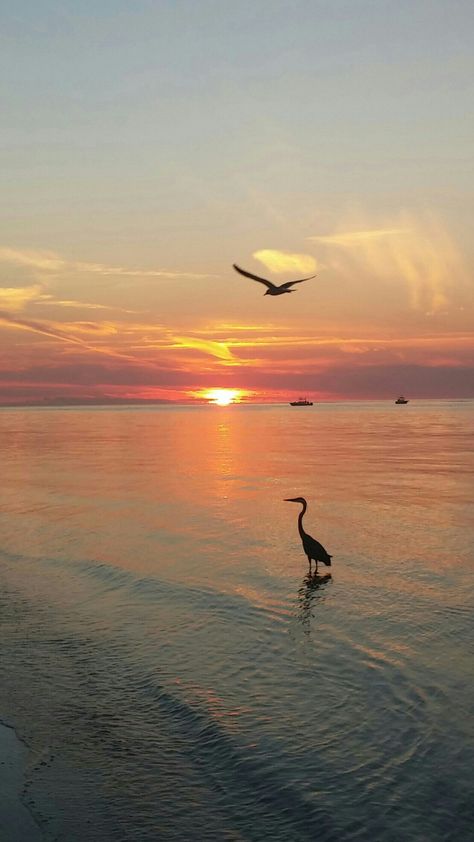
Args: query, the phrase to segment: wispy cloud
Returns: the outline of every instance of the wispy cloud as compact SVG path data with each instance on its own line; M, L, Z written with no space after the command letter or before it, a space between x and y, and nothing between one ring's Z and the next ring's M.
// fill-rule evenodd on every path
M124 277L148 277L169 279L192 278L206 278L211 276L207 274L201 274L193 272L182 272L178 271L134 269L122 267L108 266L109 265L78 262L66 264L73 269L83 272L102 275L106 276L113 275Z
M0 261L3 262L27 267L45 271L58 271L63 268L65 261L56 254L48 251L20 250L14 249L7 247L0 247Z
M10 311L16 312L22 310L27 303L36 300L41 296L43 288L41 284L37 284L24 287L0 287L0 305L6 308Z
M223 341L227 341L227 337L236 334L263 334L272 333L290 330L290 328L283 328L279 325L270 323L258 324L239 324L223 322L216 324L210 324L201 329L207 336L220 335Z
M464 259L457 245L441 221L432 214L419 215L403 212L397 219L398 224L377 229L359 226L329 235L310 237L312 241L327 248L328 254L324 263L338 275L352 280L371 278L407 286L410 307L427 315L442 312L453 306L458 309L467 295L468 281Z
M2 287L0 284L0 305L12 312L18 312L24 309L28 304L43 305L90 310L105 310L111 312L118 312L128 314L139 314L140 311L127 309L114 306L68 299L58 299L53 295L44 291L46 287L44 283L18 287Z
M84 324L76 325L72 327L63 325L59 327L54 323L29 319L21 317L4 310L0 310L0 322L6 326L35 333L67 343L79 346L85 350L106 355L110 357L128 360L132 362L136 362L135 358L123 353L117 352L109 348L98 347L89 343L76 335L77 332L92 332L99 333L97 326L93 326L93 332L90 324L88 331L84 329Z
M61 329L68 335L75 335L80 334L96 336L110 336L118 334L118 329L115 324L108 322L75 321L68 323L61 323Z
M59 328L51 323L28 319L15 315L8 311L0 310L0 322L12 327L38 333L53 338L87 347L87 345L81 339L71 335L63 328Z
M226 343L222 342L193 337L176 337L175 341L167 347L175 348L194 349L208 354L228 363L234 362L235 358Z
M290 253L273 249L263 249L253 253L253 257L259 261L267 268L271 271L277 273L286 273L293 272L307 274L316 271L317 262L314 257L306 254Z
M339 232L328 235L316 236L307 237L308 240L317 242L328 245L334 245L344 247L350 247L359 245L364 242L376 240L383 238L402 235L407 232L401 228L385 228L381 229L374 229Z
M148 277L168 279L193 278L211 277L207 274L159 269L144 269L109 265L100 263L68 260L54 252L46 251L20 250L7 247L0 247L0 261L16 265L24 266L44 272L50 272L55 273L68 271L107 276L134 277Z
M103 310L128 314L140 314L142 311L127 309L110 305L100 304L68 299L56 299L52 294L42 294L35 303L47 305L52 305L61 307L81 309L92 310Z
M225 364L231 365L239 362L233 354L226 339L213 340L199 334L185 335L176 334L170 329L158 324L129 324L120 326L121 342L128 342L128 349L138 353L160 351L164 352L175 351L197 351L216 359Z

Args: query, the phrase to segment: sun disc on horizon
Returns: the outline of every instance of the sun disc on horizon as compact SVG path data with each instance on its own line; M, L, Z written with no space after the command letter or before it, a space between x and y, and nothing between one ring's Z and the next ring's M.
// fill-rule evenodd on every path
M203 397L207 399L211 403L220 406L227 406L240 400L241 395L241 391L237 389L210 389L203 392Z

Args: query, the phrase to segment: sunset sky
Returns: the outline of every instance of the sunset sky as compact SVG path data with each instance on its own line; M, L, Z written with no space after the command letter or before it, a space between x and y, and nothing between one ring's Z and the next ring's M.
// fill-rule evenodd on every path
M248 400L279 401L303 394L318 400L409 397L474 397L473 168L474 4L463 0L198 0L19 0L5 12L1 38L3 106L0 266L0 403L132 400L195 400L211 389L234 389ZM264 297L264 287L233 272L234 262L277 283L318 273L291 295Z

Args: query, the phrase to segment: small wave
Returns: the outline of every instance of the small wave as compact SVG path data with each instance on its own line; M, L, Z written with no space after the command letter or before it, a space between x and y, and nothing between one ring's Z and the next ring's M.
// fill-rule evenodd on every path
M156 840L156 826L160 826L164 839L223 838L238 838L296 840L324 839L330 842L340 838L329 811L306 784L295 785L287 775L285 759L278 745L263 735L253 743L246 732L228 729L227 718L216 718L216 709L206 704L206 694L187 684L171 686L168 677L140 668L130 645L93 636L59 634L53 630L59 618L48 612L48 626L37 623L38 633L29 646L10 654L17 679L28 676L25 686L17 685L17 698L27 692L25 728L31 728L31 692L37 699L34 727L42 732L43 743L36 753L38 760L31 768L26 798L42 812L43 823L48 828L48 802L52 797L70 803L61 838L78 839ZM96 811L97 827L83 827L89 810ZM204 837L202 828L204 814L210 824ZM54 684L54 695L48 695L48 681ZM96 778L95 769L101 769L102 785ZM93 802L101 792L102 807ZM123 830L115 836L110 829L119 827ZM105 802L109 813L102 815ZM198 796L200 807L192 801Z

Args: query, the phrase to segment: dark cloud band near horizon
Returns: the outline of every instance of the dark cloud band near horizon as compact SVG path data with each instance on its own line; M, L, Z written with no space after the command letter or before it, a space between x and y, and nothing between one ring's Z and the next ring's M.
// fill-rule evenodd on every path
M233 369L218 376L214 373L202 373L197 380L187 371L156 368L151 376L149 368L120 368L98 363L70 363L58 361L55 366L30 366L20 370L4 372L0 380L2 402L10 400L12 387L20 389L25 397L36 397L41 389L49 396L60 395L65 387L79 399L84 390L92 391L94 395L106 395L111 388L117 398L122 393L145 397L151 389L156 396L165 400L168 392L182 392L182 399L188 399L190 391L215 387L244 389L254 393L253 398L257 403L259 398L273 392L278 398L300 392L331 399L389 399L402 392L418 398L474 398L474 366L435 366L427 367L408 364L375 366L365 366L355 370L352 366L334 366L331 370L289 374L254 371L248 372L245 368Z

